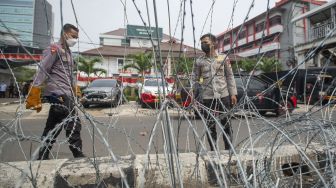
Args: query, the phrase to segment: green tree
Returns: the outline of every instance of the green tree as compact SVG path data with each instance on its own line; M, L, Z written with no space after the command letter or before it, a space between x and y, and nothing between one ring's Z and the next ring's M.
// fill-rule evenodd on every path
M134 54L128 55L128 58L132 59L134 61L130 64L124 65L124 69L132 68L135 69L141 74L142 78L144 78L145 72L150 70L152 67L152 62L151 64L152 58L152 53L136 53L138 54Z
M232 71L235 73L239 72L239 71L241 68L241 62L240 61L238 62L231 63Z
M95 74L93 75L99 76L102 74L106 74L107 71L104 69L100 68L96 68L94 67L96 63L102 62L102 59L99 57L87 57L79 56L74 59L79 63L78 68L78 70L85 73L89 78L90 76L90 74Z
M22 66L18 67L17 67L12 70L14 70L14 74L18 82L22 82L30 80L32 80L34 75L36 72L36 70L32 69Z
M173 73L175 74L182 75L186 75L191 73L192 71L194 60L192 58L182 57L178 59L173 65L172 70L173 68Z
M254 59L244 59L241 63L241 68L245 71L249 73L250 72L256 67L257 63Z
M277 59L273 58L264 58L260 61L262 61L259 65L259 69L264 72L266 73L269 72L273 72L280 71L282 70L282 66L280 62Z

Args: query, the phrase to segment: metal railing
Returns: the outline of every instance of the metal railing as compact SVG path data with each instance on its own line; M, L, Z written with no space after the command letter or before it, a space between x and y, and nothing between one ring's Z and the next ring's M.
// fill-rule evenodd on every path
M334 29L336 25L335 20L334 22L330 21L328 22L327 22L315 27L312 27L309 32L309 42L310 42L317 39L324 38L330 31ZM335 33L334 34L335 36Z

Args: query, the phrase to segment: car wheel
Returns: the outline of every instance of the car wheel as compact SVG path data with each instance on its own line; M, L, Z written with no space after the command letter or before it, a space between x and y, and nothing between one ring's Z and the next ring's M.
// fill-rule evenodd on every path
M287 101L285 105L284 101L281 101L278 107L278 109L276 109L276 115L279 116L286 114L287 110L290 114L294 109L294 107L292 103L293 102Z
M145 103L140 99L140 102L141 108L147 108L147 104Z
M85 103L83 105L84 108L89 108L91 106L89 104Z

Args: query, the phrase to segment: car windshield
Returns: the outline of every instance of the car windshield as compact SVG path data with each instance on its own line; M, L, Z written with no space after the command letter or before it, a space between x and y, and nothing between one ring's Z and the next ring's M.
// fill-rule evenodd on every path
M162 80L146 80L144 85L147 86L162 86ZM164 86L167 86L167 82L166 85Z
M115 80L95 80L88 86L91 87L116 87L116 85L117 81Z

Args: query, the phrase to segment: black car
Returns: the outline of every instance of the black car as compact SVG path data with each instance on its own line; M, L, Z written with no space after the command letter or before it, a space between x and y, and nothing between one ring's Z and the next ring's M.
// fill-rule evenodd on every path
M317 87L319 90L319 99L321 99L322 103L336 103L336 89L335 91L336 85L336 79L335 79L330 75L320 75L318 80L317 83Z
M97 79L90 83L88 87L87 88L83 90L83 96L81 100L81 102L85 108L87 108L91 105L96 104L100 104L111 105L116 106L119 102L122 96L121 93L121 88L120 90L121 85L117 80L113 79Z
M264 115L267 112L273 112L277 114L277 115L281 115L285 113L286 109L291 113L297 105L297 99L291 90L289 92L287 87L283 86L281 88L277 87L270 89L266 93L262 92L269 88L272 84L256 76L251 76L249 81L249 76L245 75L241 76L235 74L235 78L237 89L238 95L237 97L239 102L238 105L243 104L244 102L244 91L243 86L247 85L246 90L246 94L260 114ZM194 93L191 89L189 80L179 80L180 83L177 86L175 97L176 101L181 104L182 107L188 107L191 101L191 97L190 94L193 93L193 95L197 101L202 102L201 92L202 92L201 86L197 85L199 87L194 88ZM246 103L240 107L248 109L248 103ZM195 113L195 117L198 118L198 113Z
M249 80L249 76L241 76L235 75L235 79L237 87L239 104L244 104L244 86L246 86L246 94L253 104L260 114L264 114L267 112L273 112L279 115L284 114L287 110L291 113L297 104L297 99L295 95L294 95L292 91L288 91L288 88L284 87L276 87L272 89L268 89L271 84L260 78L256 76L251 76ZM243 106L246 108L249 108L247 103ZM267 89L267 92L263 92Z

